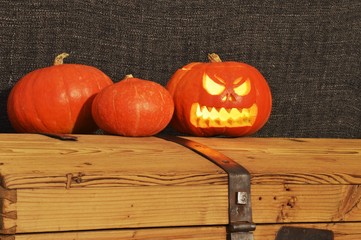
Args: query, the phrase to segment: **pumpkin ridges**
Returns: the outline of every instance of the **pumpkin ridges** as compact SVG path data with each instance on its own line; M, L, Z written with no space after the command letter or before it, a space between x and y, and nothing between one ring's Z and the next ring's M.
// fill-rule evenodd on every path
M110 86L114 83L109 79L110 80L109 84L104 84L104 82L99 80L105 77L103 76L106 76L103 72L99 71L98 72L96 68L89 66L87 66L96 71L91 75L93 76L86 76L86 79L89 81L96 82L97 86L97 90L94 94L94 91L91 96L90 94L89 97L88 101L91 102L93 101L95 97L99 92L100 90L109 85ZM88 118L88 123L95 127L97 125L92 117L91 111L92 105L91 103L89 104L87 104L86 114L89 119ZM86 71L84 72L88 73L88 71Z
M233 61L229 62L222 62L218 59L217 61L209 63L191 63L176 71L167 84L167 88L172 95L175 103L175 113L173 118L171 124L177 131L198 136L212 136L216 135L235 136L249 135L259 130L267 121L270 115L270 111L272 106L272 100L269 87L266 81L262 75L257 69L247 64ZM243 90L236 92L236 87L245 83L250 78L247 91L243 94ZM210 91L205 88L216 86L215 91ZM231 118L230 112L235 113ZM197 116L194 112L198 112ZM191 118L190 114L194 114ZM207 75L207 78L202 79ZM243 78L239 80L242 75Z
M112 118L115 112L115 100L113 93L113 91L109 90L109 86L108 86L98 93L96 97L94 99L92 105L92 113L93 117L99 128L107 132L109 132L110 127L108 123L109 123L108 118ZM113 95L113 96L108 96L109 98L112 97L112 101L111 102L107 101L104 101L104 95L108 95L106 94ZM105 112L108 108L109 111L108 114ZM102 100L101 104L99 103ZM100 105L102 106L101 108Z
M156 134L166 126L170 120L174 109L173 101L168 91L159 84L146 80L135 78L134 77L121 80L113 85L102 90L95 98L93 102L92 112L95 120L100 128L107 132L119 135L130 136L148 136Z
M136 103L134 104L127 104L124 106L126 111L131 111L132 116L132 120L131 122L132 128L129 130L128 135L124 130L121 135L125 135L134 136L139 130L142 131L142 129L140 129L140 111L142 110L140 104ZM132 94L134 98L135 103L136 102L140 100L139 97L140 96L136 84L138 82L135 82L130 79L134 77L131 75L126 75L125 79L122 82L122 84L129 84L129 88L130 92L134 92ZM124 95L128 96L125 92ZM124 125L128 125L126 124L124 123ZM125 117L127 116L122 116Z
M37 89L38 84L37 82L39 78L37 76L41 74L42 69L40 69L33 73L35 74L29 76L27 83L32 87L27 87L23 88L27 100L23 99L29 103L25 105L32 114L26 114L27 118L26 122L30 122L31 124L30 128L33 128L33 132L38 131L31 126L38 125L36 126L41 129L37 130L43 132L46 127L44 123L44 122L39 119L39 112L37 109L37 105L33 103L38 99L36 95L40 92L44 93L44 89ZM46 102L50 101L45 97L46 98L42 99L41 104L46 101ZM36 96L34 97L31 96Z
M39 77L31 79L33 83L33 87L28 90L33 92L29 96L34 96L31 102L38 117L43 126L38 128L38 131L46 132L48 128L49 129L58 129L58 133L64 133L71 132L72 130L68 123L72 120L71 115L72 113L68 98L66 102L67 103L63 103L63 98L60 102L59 95L63 95L67 98L66 89L67 87L61 71L58 67L54 68L54 67L48 69L40 69L38 73L39 75L48 74L54 77L50 78L46 78L46 79ZM42 98L35 96L41 92ZM58 91L64 92L62 94ZM56 93L56 95L52 94Z
M121 127L121 123L120 119L121 117L114 113L116 113L117 112L118 100L121 98L118 96L119 92L114 90L112 92L111 90L112 96L112 100L114 101L111 101L111 105L110 109L112 109L112 111L110 113L104 112L104 115L107 116L107 119L111 119L114 118L116 122L116 127L120 129ZM107 127L108 131L111 127L111 125L108 125ZM106 94L106 91L111 91L109 90L105 90L104 93L100 92L103 94ZM103 109L105 110L107 109L105 105Z
M95 81L93 80L94 76L92 76L98 72L90 66L86 66L78 64L73 64L72 68L68 68L68 72L69 70L73 71L73 74L80 77L81 75L82 87L78 86L80 89L80 93L82 97L81 99L86 98L88 99L85 101L92 101L92 96L87 91L94 91L91 89L95 89L95 86L89 87L91 83L92 84L96 83L96 86L100 85ZM91 114L91 110L89 108L92 104L83 104L85 105L81 108L72 109L72 105L70 105L71 113L70 118L74 119L75 123L73 127L72 132L83 132L83 129L96 129L96 123L91 119L88 120L86 125L78 124L85 122L80 119L85 119ZM74 83L70 81L70 82L66 81L67 87L65 88L68 99L71 98L71 101L76 101L72 94L73 94L71 90ZM88 74L91 70L92 74ZM79 102L83 100L77 99ZM65 68L69 66L64 65ZM98 90L100 90L99 88L98 86Z
M96 93L102 88L113 83L110 78L103 73L97 68L85 65L75 64L61 64L59 65L46 67L32 71L24 76L16 83L11 92L8 99L8 111L9 119L15 130L21 132L38 132L61 133L82 133L95 131L97 127L92 119L90 109L88 106ZM73 69L79 69L78 73ZM79 93L71 92L75 90Z
M31 91L34 85L36 86L37 77L40 73L42 71L38 70L35 70L37 71L33 71L29 77L32 81L24 81L22 82L23 86L19 85L19 89L22 91L18 94L24 97L23 102L30 103L28 104L24 104L20 103L20 99L18 99L19 106L17 107L21 108L19 109L27 107L28 108L24 111L19 113L25 119L21 122L24 123L31 123L22 127L26 129L30 128L31 133L36 131L32 126L35 124L40 124L44 126L41 128L45 128L45 127L42 121L40 121L38 116L38 112L35 107L32 103L33 98L31 97L34 93ZM30 116L25 112L32 112L34 117L30 118Z
M24 89L25 93L24 95L27 96L27 101L25 101L31 103L27 106L31 107L30 110L32 110L34 115L30 119L30 116L27 117L27 121L31 121L33 122L32 125L36 124L40 124L42 125L42 129L46 128L45 124L39 118L39 113L36 108L36 105L32 104L34 99L32 96L36 96L37 92L38 91L33 91L34 86L37 86L38 82L37 84L38 79L37 76L40 75L41 71L42 70L39 70L35 72L30 79L32 80L27 82L32 86ZM43 99L42 101L48 101L47 99ZM35 130L36 129L32 130L35 131Z
M92 114L98 126L102 129L107 132L112 132L112 127L121 128L119 125L120 122L116 113L119 109L117 108L118 102L118 93L121 93L116 90L116 82L113 86L109 86L100 91L94 99L92 105ZM115 121L111 121L111 119L115 119Z
M64 111L62 114L63 119L62 122L66 119L64 118L67 117L67 122L66 120L64 124L68 122L75 122L76 120L76 113L75 115L72 108L73 106L74 105L70 103L72 102L69 98L69 90L72 86L69 86L68 82L64 77L64 75L59 75L60 72L66 68L68 67L64 65L60 66L59 64L58 67L53 69L59 73L55 76L58 76L58 79L53 79L53 80L61 82L63 85L64 93L63 91L64 96L63 100L66 101L66 104L63 104L64 108ZM75 123L74 126L70 126L65 129L64 125L63 125L64 128L63 133L70 132L74 132L75 130ZM56 127L58 128L63 126L59 126L60 124L57 122L58 123ZM65 117L66 112L68 113ZM68 110L65 109L66 107Z
M25 121L24 120L25 116L18 111L16 110L22 107L21 106L19 103L19 99L14 96L14 91L11 91L8 98L9 100L7 106L8 115L9 119L13 119L12 122L13 128L17 131L21 132L25 132L25 128L22 123L27 122ZM19 88L19 85L15 85L14 88ZM10 102L13 103L14 107L9 104ZM20 95L24 96L26 95L22 94Z

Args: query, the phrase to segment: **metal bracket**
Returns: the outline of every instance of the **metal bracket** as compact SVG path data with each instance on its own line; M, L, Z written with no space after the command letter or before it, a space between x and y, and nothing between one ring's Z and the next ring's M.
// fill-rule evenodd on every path
M334 236L333 232L329 230L325 230L310 228L291 227L285 226L287 227L282 227L278 232L276 238L276 240L333 240Z
M228 157L221 153L202 144L181 137L168 135L164 136L158 136L158 137L169 141L177 143L193 151L209 160L224 170L228 175L228 188L229 210L229 224L227 227L227 240L253 240L253 232L256 227L252 220L250 185L251 178L249 172L243 167Z

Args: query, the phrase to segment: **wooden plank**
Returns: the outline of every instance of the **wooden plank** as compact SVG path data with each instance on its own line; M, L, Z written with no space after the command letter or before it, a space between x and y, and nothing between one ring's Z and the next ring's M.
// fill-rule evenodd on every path
M1 192L2 227L3 231L23 233L31 232L82 230L98 229L179 226L192 226L228 224L227 175L215 165L182 146L155 137L143 138L130 138L114 136L80 135L77 142L62 141L35 134L0 134L0 181L3 188ZM219 150L237 161L252 173L252 206L255 223L330 222L361 221L361 182L360 139L272 139L250 138L189 138ZM8 196L16 194L16 201Z
M200 184L192 180L193 176L208 175L211 181L203 181L204 184L214 184L214 180L220 184L226 184L227 179L225 174L216 167L191 151L173 143L168 143L163 140L153 137L145 138L130 138L114 136L84 135L78 135L80 141L74 142L65 142L34 134L0 134L0 173L3 179L3 186L7 188L31 188L43 187L42 183L46 183L46 187L63 187L67 180L67 176L74 176L81 175L83 180L88 179L79 186L94 186L108 183L113 186L118 184L124 186L132 182L131 176L141 176L153 181L144 181L144 184L169 184L173 177L178 180L183 177L190 181L173 181L174 184ZM242 138L189 138L216 149L237 161L252 173L252 184L361 184L361 139L316 139ZM166 177L165 182L161 177Z
M190 150L176 144L172 144L156 137L142 138L131 138L112 136L79 135L79 141L62 141L35 134L0 134L0 167L1 183L4 188L9 189L47 188L84 187L144 186L163 185L227 185L227 175L221 169Z
M155 227L178 226L207 225L227 224L228 220L227 204L228 200L227 189L222 186L181 186L173 187L148 186L135 189L130 187L119 188L59 189L46 189L18 190L18 200L16 204L17 218L13 223L17 233L26 232L83 230L97 229Z
M119 228L180 226L219 225L228 223L228 210L227 189L222 186L140 186L135 191L133 187L115 188L27 189L17 190L17 202L3 208L4 213L17 211L17 219L5 218L4 223L5 229L16 227L16 232L62 231ZM319 222L344 222L361 221L361 186L357 185L252 185L252 207L254 221L258 224L266 223Z
M361 221L361 185L309 185L289 184L287 185L252 185L252 202L253 218L256 223L277 223L300 222L331 222L354 221Z
M218 240L225 239L226 232L225 227L214 227L196 227L174 228L162 228L140 229L116 230L92 231L73 232L51 233L26 234L14 235L0 235L0 240L81 240L127 240L131 239L144 240L152 240L156 239L169 240ZM335 240L357 240L361 239L361 222L355 223L343 223L327 224L323 223L315 224L298 224L284 225L285 226L303 227L310 228L325 229L333 231ZM258 225L254 234L254 238L258 240L275 240L276 234L283 225L273 224L269 225Z
M189 139L202 143L221 152L236 161L250 171L253 184L339 184L361 184L361 139L318 139L306 138L304 139L268 138L197 138L190 137Z

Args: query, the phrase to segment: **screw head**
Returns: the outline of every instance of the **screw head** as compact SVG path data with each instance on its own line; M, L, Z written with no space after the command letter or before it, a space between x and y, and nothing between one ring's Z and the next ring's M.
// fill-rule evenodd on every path
M237 204L243 205L247 204L248 199L248 195L247 192L237 192Z

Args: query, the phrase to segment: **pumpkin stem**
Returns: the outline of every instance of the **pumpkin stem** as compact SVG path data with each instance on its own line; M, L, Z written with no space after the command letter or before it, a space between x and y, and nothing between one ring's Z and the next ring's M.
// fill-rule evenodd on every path
M125 75L124 79L133 78L135 77L131 74L126 74L128 75Z
M212 54L208 54L208 57L209 61L213 63L214 62L222 62L222 61L218 54L214 53L210 53Z
M62 53L57 56L56 57L54 61L54 65L59 65L63 64L63 60L70 55L67 53Z

